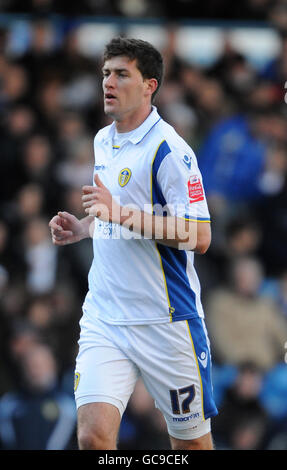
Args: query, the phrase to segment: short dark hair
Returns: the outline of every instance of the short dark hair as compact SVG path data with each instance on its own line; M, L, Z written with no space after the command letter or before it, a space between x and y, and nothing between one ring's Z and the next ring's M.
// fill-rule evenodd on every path
M152 96L152 100L153 100L161 85L163 77L164 66L163 65L163 59L160 53L153 45L146 41L138 39L121 37L115 37L105 47L103 58L104 62L114 57L121 56L125 56L132 60L136 59L138 68L144 78L151 79L149 78L154 78L158 81L158 86Z

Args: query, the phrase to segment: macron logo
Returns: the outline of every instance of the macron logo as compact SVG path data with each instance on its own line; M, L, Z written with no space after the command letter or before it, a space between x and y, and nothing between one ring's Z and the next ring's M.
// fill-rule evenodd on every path
M190 171L191 167L191 157L187 155L184 155L183 160L183 161Z
M106 169L106 166L104 165L95 165L95 170L97 171Z
M207 367L208 357L208 356L204 350L198 358L198 359L202 366L205 368Z

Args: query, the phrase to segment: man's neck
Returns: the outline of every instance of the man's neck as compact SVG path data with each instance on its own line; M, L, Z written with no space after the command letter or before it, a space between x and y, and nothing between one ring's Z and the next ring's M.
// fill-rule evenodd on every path
M126 133L131 131L139 127L147 118L152 111L152 108L150 104L149 106L140 112L138 113L134 113L119 120L118 121L115 117L115 123L116 129L118 133Z

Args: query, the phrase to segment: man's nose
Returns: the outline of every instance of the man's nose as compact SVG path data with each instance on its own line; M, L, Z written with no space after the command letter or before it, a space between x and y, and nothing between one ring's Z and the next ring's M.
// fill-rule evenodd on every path
M105 78L104 85L107 88L114 88L115 86L115 76L112 74L109 75L109 76Z

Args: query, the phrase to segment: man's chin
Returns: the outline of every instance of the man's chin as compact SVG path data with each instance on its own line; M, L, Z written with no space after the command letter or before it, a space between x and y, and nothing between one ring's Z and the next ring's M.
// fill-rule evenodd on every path
M105 106L104 109L104 113L109 117L113 119L116 119L118 115L116 111L110 107L109 106Z

